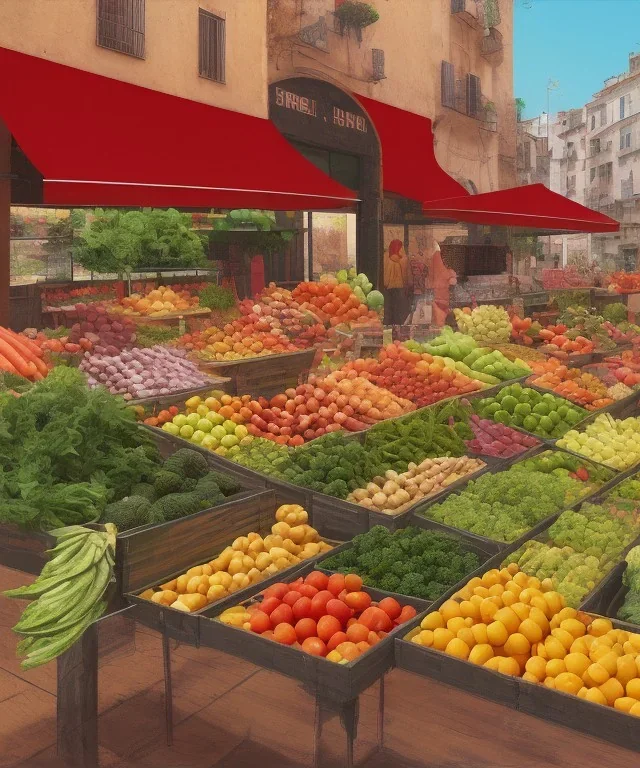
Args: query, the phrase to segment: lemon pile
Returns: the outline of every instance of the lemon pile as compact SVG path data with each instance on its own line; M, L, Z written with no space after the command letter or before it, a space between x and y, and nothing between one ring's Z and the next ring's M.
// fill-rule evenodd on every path
M536 577L528 576L513 563L506 568L490 570L481 577L474 577L438 610L426 615L419 628L407 636L411 641L505 674L514 676L640 717L640 635L614 628L609 619L593 616L566 606L561 594L546 589Z

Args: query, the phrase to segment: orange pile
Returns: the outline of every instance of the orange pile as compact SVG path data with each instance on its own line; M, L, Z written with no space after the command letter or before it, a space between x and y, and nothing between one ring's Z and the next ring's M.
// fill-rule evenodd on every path
M594 375L563 364L556 358L551 358L543 362L530 362L535 375L527 382L541 388L548 389L582 406L591 411L606 407L614 402L613 398L608 397L606 385Z
M204 330L186 334L176 341L177 345L191 351L196 351L200 359L222 361L296 351L298 347L290 342L282 330L278 328L273 328L268 331L258 330L252 325L246 325L243 318L225 325L222 329L215 326L209 327Z
M188 290L176 291L167 286L160 286L159 288L152 290L147 295L133 294L123 299L113 307L112 311L127 314L157 317L173 312L197 309L199 305L199 297L191 295Z
M307 303L320 314L321 319L325 319L333 326L346 322L379 322L378 314L374 310L370 310L367 305L362 303L346 283L338 284L302 282L292 291L292 297L303 307Z

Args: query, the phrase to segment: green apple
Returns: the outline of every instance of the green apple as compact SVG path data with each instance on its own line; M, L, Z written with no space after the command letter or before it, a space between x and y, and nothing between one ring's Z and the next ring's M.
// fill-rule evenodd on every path
M187 416L186 420L186 424L194 428L196 427L201 417L196 413L192 413Z
M247 435L240 440L240 445L244 446L249 444L253 441L254 437L251 435Z
M192 437L191 436L191 441L195 443L201 443L206 434L204 431L200 430L196 430L195 432L194 430Z
M173 418L172 423L175 425L179 428L187 424L187 416L184 414L178 414Z
M220 446L214 450L216 453L222 456L226 456L227 454L227 448L223 447L224 446Z
M214 398L219 401L220 401L221 397L225 395L225 392L221 390L212 390L209 395L210 397Z
M238 445L234 445L228 449L228 456L233 456L240 452L240 446Z
M234 434L235 432L236 427L236 423L230 420L225 420L222 426L223 426L227 434Z
M222 425L218 425L213 427L210 434L218 440L220 440L228 434Z
M218 447L219 443L217 439L210 434L206 434L201 443L202 446L210 450L213 450Z
M203 418L198 421L196 427L197 429L206 433L210 432L213 426L213 425L207 418Z
M193 426L189 425L190 424L186 424L180 428L180 436L185 437L183 438L189 439L193 436L194 432Z
M204 417L206 416L209 410L207 406L205 404L201 404L196 408L196 412L199 416Z
M248 430L246 426L244 425L237 425L235 429L235 436L241 441L244 437L248 436Z
M167 422L163 425L162 429L170 434L177 436L179 435L180 428L175 422Z
M231 434L226 434L220 441L221 445L226 448L230 448L238 445L239 440L236 436Z
M220 425L224 423L224 417L219 414L218 412L214 411L208 411L206 417L213 425Z

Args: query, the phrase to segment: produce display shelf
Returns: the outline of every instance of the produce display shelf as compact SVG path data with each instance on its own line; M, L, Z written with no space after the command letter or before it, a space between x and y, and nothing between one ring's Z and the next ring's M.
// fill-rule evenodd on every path
M145 590L167 582L185 573L190 568L209 561L237 538L253 531L268 534L274 522L276 509L282 504L289 503L274 491L266 490L243 495L242 498L175 522L179 523L169 541L160 527L156 528L149 543L156 555L146 568L137 568L128 572L122 582L126 600L134 609L135 618L150 628L167 633L171 638L198 645L198 623L195 617L207 610L229 607L242 601L249 591L259 586L262 590L271 584L287 578L305 564L315 562L318 556L280 571L267 579L238 591L198 611L188 613L150 601L139 596ZM342 544L331 539L319 530L321 538L334 546Z
M299 680L311 694L343 704L354 700L394 665L394 638L406 630L406 624L397 627L368 651L353 661L343 664L329 661L322 657L312 656L297 649L268 640L246 630L224 624L215 618L221 614L220 605L213 605L198 616L200 627L199 633L200 645L228 653L265 668ZM315 568L315 563L302 566L289 575L289 580L306 575ZM248 602L264 589L264 585L256 584L244 600ZM378 591L378 595L393 595L402 605L403 597ZM420 601L425 607L429 604L425 601ZM367 587L362 589L369 592Z
M145 398L133 399L126 402L131 406L141 406L145 407L152 406L157 409L162 409L178 403L197 395L203 395L215 389L222 389L231 379L224 377L210 377L209 383L206 386L198 388L181 390L175 390L166 395L156 395Z
M182 319L195 318L202 318L211 314L211 309L202 308L195 310L182 310L178 312L171 312L161 316L139 315L120 313L125 317L131 320L138 325L160 325L164 323L168 323L172 325L177 325Z

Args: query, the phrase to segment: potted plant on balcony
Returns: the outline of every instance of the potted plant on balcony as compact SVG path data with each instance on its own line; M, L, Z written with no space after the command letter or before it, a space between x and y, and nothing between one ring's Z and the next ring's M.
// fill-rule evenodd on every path
M367 3L354 0L345 0L335 9L335 16L338 21L340 33L344 34L352 28L355 32L358 42L362 41L362 30L379 20L379 14L376 9Z
M495 104L491 101L487 101L484 106L484 122L490 125L491 129L494 129L497 124L497 112Z

